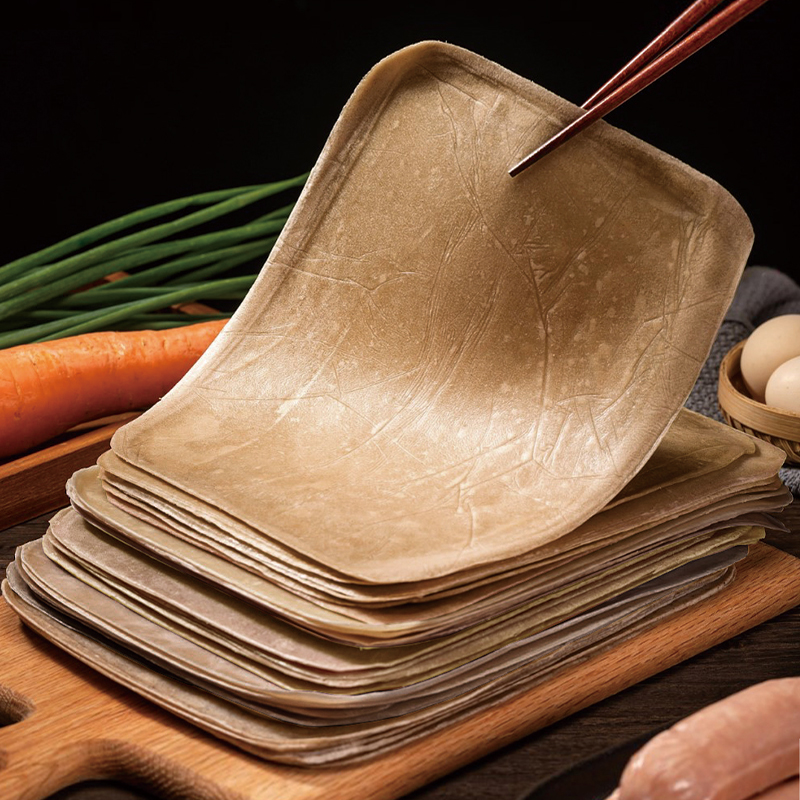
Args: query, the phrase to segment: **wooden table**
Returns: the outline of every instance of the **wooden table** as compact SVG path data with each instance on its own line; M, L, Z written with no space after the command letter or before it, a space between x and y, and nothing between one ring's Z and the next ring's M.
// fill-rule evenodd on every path
M755 683L772 678L800 675L800 606L729 641L522 740L407 796L407 800L457 800L519 798L533 783L607 749L671 723L718 699ZM145 800L154 796L131 787L101 782L73 787L53 795L59 800ZM0 532L0 577L18 545L43 535L49 514ZM768 543L800 557L800 501L796 500L784 513L783 518L792 533L769 536Z

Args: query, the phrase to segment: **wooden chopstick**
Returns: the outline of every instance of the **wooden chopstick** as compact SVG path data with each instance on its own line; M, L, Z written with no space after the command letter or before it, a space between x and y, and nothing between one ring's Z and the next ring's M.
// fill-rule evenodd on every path
M696 0L652 42L595 93L583 106L586 112L512 167L509 171L509 176L514 177L584 129L616 108L724 32L768 0L735 0L710 19L686 35L670 48L662 49L677 39L693 25L709 13L722 0Z

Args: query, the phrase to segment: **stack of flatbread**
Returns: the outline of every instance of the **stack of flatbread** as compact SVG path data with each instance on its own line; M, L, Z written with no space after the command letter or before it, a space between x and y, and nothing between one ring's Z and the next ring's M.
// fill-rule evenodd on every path
M735 577L735 566L792 497L777 477L784 455L774 447L682 408L731 299L751 245L752 230L740 206L716 183L622 131L600 122L516 178L507 175L511 165L580 112L574 106L492 62L452 45L426 41L388 56L363 79L340 116L288 224L249 295L209 350L162 402L120 430L96 466L76 473L67 485L71 506L54 517L43 539L21 547L3 590L8 601L32 627L97 669L220 737L267 758L295 764L338 764L373 757L512 696L724 587Z

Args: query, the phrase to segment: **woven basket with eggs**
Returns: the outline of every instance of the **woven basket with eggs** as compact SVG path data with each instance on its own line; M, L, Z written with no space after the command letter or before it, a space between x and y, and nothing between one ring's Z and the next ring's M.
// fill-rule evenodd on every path
M720 367L718 394L719 406L726 421L735 428L763 439L783 449L787 455L787 464L800 464L800 315L791 314L775 317L760 325L747 339L733 347L724 358Z

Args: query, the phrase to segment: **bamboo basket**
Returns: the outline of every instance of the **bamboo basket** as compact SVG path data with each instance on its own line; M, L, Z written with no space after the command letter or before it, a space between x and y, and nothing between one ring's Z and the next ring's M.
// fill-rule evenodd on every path
M784 450L787 455L787 464L800 464L800 415L768 406L753 399L748 394L741 375L740 365L741 353L745 343L743 340L733 347L725 356L720 366L718 389L718 401L723 417L732 427L765 440Z

